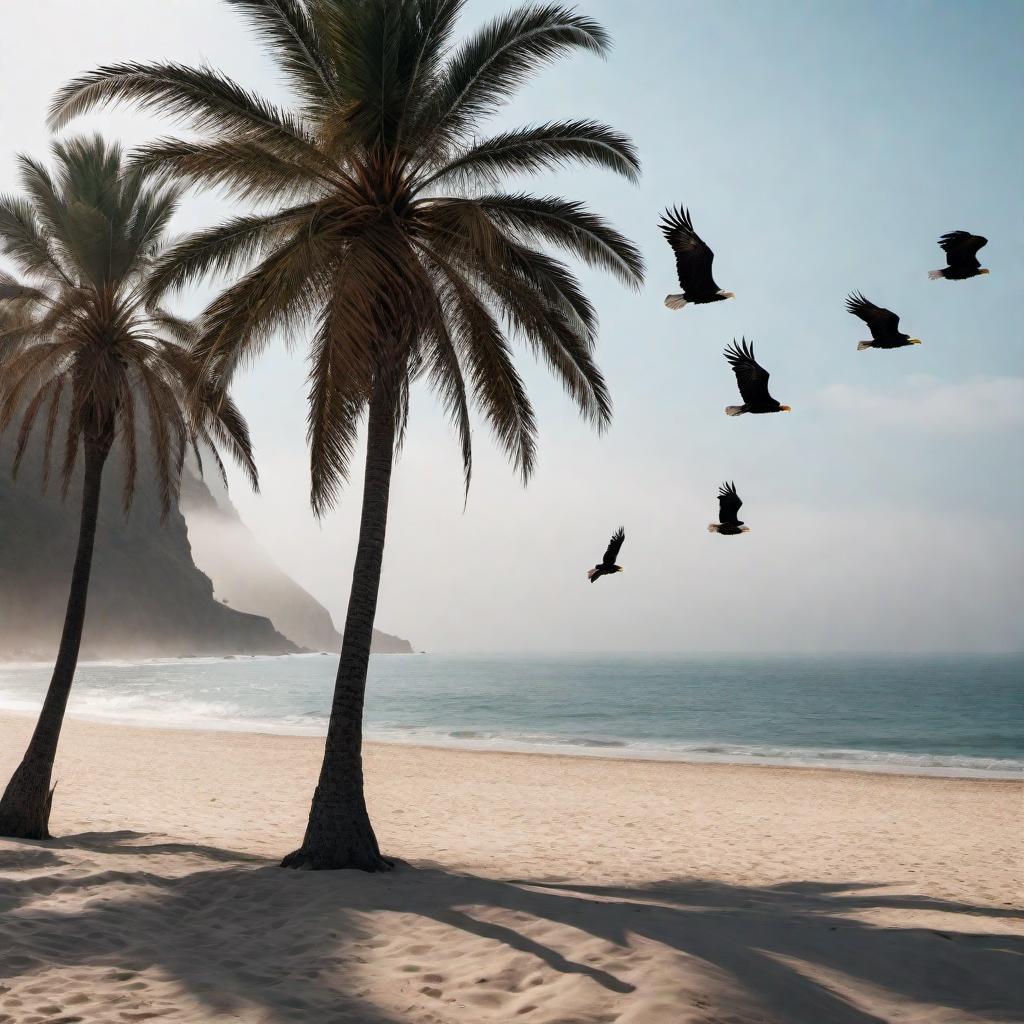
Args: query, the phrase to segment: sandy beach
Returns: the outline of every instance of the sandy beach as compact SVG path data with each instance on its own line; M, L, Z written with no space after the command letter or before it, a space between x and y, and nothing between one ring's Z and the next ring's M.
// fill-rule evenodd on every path
M1014 782L370 746L367 759L369 801L383 849L400 863L389 875L287 872L274 865L300 836L320 758L320 740L252 734L150 730L68 721L59 760L53 843L0 841L0 1023L141 1021L348 1022L352 1024L477 1024L485 1021L568 1024L969 1022L1024 1020L1024 912L1021 901L1024 785ZM13 769L33 724L27 717L0 716L0 775Z

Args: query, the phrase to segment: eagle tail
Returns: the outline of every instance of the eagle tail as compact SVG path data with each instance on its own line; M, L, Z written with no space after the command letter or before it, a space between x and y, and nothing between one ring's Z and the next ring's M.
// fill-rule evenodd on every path
M599 574L597 569L592 569L587 571L587 578L592 582L599 578Z
M932 270L928 272L928 276L929 280L935 280L940 279L945 277L945 273L944 269L940 269L936 270Z
M670 294L663 300L666 307L673 310L679 310L689 303L682 294Z
M711 533L720 533L720 524L714 523L708 524L708 531Z
M738 416L746 412L746 408L743 406L728 406L724 409L727 416Z
M858 343L857 350L860 351L872 348L874 347L873 343L869 341L860 341Z

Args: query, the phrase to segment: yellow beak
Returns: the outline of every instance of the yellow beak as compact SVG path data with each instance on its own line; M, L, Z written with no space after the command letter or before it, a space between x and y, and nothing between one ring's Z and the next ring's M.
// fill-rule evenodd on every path
M910 344L922 344L922 341L919 339L910 339Z

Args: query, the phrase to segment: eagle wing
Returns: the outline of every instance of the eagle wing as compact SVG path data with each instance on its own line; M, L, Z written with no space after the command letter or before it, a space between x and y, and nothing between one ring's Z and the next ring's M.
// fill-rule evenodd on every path
M866 323L874 340L885 340L892 335L898 333L899 316L890 310L874 305L859 292L850 294L846 303L848 311Z
M726 357L732 366L741 396L747 405L759 405L772 400L768 390L769 373L755 361L752 343L747 343L744 337L738 345L735 341L725 350Z
M939 241L939 245L945 252L947 256L947 263L950 268L967 269L978 269L980 264L977 258L977 252L987 244L987 239L982 236L974 235L966 231L958 230L943 235Z
M614 565L625 538L624 528L620 527L613 535L610 541L603 558L602 564L609 566Z
M717 293L720 289L712 277L713 251L694 231L688 211L670 207L662 217L661 229L675 255L678 279L681 287L688 293Z
M738 513L743 503L736 492L734 483L729 482L722 485L719 489L719 521L723 524L738 525Z

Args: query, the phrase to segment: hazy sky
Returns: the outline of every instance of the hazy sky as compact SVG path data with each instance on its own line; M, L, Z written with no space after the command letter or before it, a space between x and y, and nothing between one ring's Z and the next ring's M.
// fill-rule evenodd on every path
M577 171L537 180L534 189L587 199L641 245L649 263L648 287L636 296L606 277L584 275L601 313L600 359L616 401L614 428L600 439L580 423L559 389L523 352L522 365L543 429L538 473L525 491L478 425L473 488L464 514L457 447L428 391L414 395L409 439L397 467L378 625L431 650L497 649L998 650L1021 649L1024 372L1022 324L1024 152L1022 133L1024 6L1017 2L726 2L586 0L579 6L609 27L616 47L607 63L582 55L541 76L495 125L591 116L631 133L644 161L642 185ZM9 6L0 38L0 188L14 186L13 152L45 153L45 108L55 88L72 74L106 61L159 59L214 63L255 88L281 94L271 68L237 16L217 0L37 0ZM263 494L232 490L244 518L282 566L343 618L358 520L359 482L319 525L309 514L303 357L277 348L236 385L236 395L251 421L262 472ZM737 300L671 314L661 298L676 287L672 258L656 227L660 209L676 201L690 207L696 228L716 250L716 278ZM720 350L741 333L752 339L790 416L726 418L722 407L736 401L734 380ZM892 352L855 351L865 326L844 311L844 296L853 288L897 312L923 346ZM936 237L960 227L989 236L982 256L992 275L964 283L928 282L925 272L943 264ZM735 539L709 535L718 483L735 478L752 533ZM70 131L98 127L133 142L173 128L117 111L83 120ZM619 523L626 524L625 575L590 585L584 576ZM180 228L214 222L229 208L208 195L188 204ZM464 24L477 24L508 4L470 0Z

